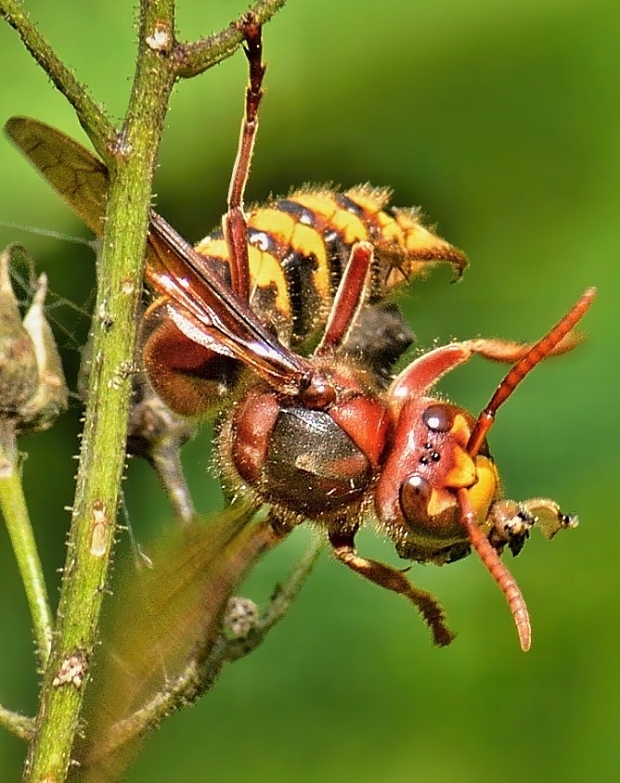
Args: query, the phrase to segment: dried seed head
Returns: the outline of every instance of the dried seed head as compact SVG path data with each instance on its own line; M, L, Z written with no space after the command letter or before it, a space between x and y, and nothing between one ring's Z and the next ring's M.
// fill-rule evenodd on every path
M45 315L44 302L47 291L47 278L41 274L30 306L22 323L17 301L12 288L10 277L10 261L14 247L9 247L0 255L0 415L14 419L16 431L34 433L50 428L60 413L66 410L68 402L68 392L59 354L51 329Z
M256 630L260 623L260 614L256 603L249 599L238 596L234 596L230 598L226 609L223 622L223 629L226 635L230 638L238 639L247 637L252 631Z
M20 409L36 392L38 373L36 353L32 340L22 322L17 300L12 289L10 274L10 265L12 248L8 247L0 256L0 416L18 419Z

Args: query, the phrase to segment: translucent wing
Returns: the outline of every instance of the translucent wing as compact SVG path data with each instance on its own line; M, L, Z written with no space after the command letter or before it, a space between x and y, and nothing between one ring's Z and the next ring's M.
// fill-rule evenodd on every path
M26 117L11 117L5 125L5 132L42 174L49 183L71 209L80 217L93 233L99 236L102 232L109 182L109 174L106 166L83 147L55 128Z
M221 278L210 269L204 258L154 211L151 217L146 255L146 278L156 291L171 300L170 316L188 339L216 352L239 359L271 383L277 384L284 391L295 394L313 368L308 361L288 350L278 341L243 301L237 298ZM61 197L95 234L102 234L109 178L107 167L80 145L56 129L30 118L14 117L5 124L6 133L42 174Z
M93 681L88 693L86 738L77 750L79 761L87 770L82 779L86 781L117 780L136 753L139 735L126 742L119 742L118 724L139 709L171 688L190 662L204 660L220 632L223 613L233 590L262 553L276 541L266 518L247 500L240 500L219 513L196 519L188 528L168 530L146 555L140 554L137 569L134 557L120 563L113 597L109 601L103 641L96 659Z
M155 289L169 298L173 306L170 310L170 315L179 329L191 340L209 349L238 359L253 369L263 378L286 392L295 394L315 369L309 361L287 349L265 326L248 306L204 263L204 259L159 215L152 213L149 242L158 259L147 263L146 278Z

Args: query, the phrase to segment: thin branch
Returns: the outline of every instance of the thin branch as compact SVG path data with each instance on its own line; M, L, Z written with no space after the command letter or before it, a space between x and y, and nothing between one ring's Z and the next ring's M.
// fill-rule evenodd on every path
M245 638L235 638L226 640L226 646L224 652L225 662L233 662L247 655L263 643L268 633L285 617L308 577L313 570L320 556L325 549L325 541L317 536L312 541L310 545L286 579L277 587L255 629L251 630Z
M243 41L243 35L241 27L242 18L234 21L222 32L197 41L177 45L174 54L178 78L190 78L196 76L230 56ZM248 12L255 17L257 24L263 25L271 19L284 5L287 0L258 0L250 8Z
M30 742L33 738L35 725L34 719L9 710L0 705L0 725L15 736L26 742Z
M80 123L87 132L97 151L107 164L109 160L109 152L113 135L112 123L90 96L86 88L77 80L72 72L58 58L50 45L41 34L21 4L14 0L0 0L0 15L16 30L30 54L74 108Z
M54 413L63 410L64 380L49 328L42 315L46 288L45 277L41 278L26 316L22 319L12 286L10 271L13 254L23 249L11 244L0 255L0 355L0 380L2 410L0 414L0 511L4 518L28 601L33 624L39 668L42 672L48 662L51 646L53 622L45 581L24 495L21 471L21 460L17 445L17 432L32 427L32 431L37 431L37 418L43 430L54 420ZM49 421L45 421L44 409L49 409ZM51 391L52 386L57 395L53 401Z
M4 468L0 475L0 508L9 534L30 609L36 643L39 667L42 672L48 661L51 647L53 622L45 581L23 491L22 479L15 448L6 447L6 439L14 439L14 432L7 432L7 425L12 428L8 422L4 421L0 423L3 435L0 439L0 460Z
M146 736L157 728L165 718L183 706L194 701L200 693L204 693L214 685L224 660L220 655L221 663L217 671L213 670L213 680L208 682L198 662L194 659L189 662L181 674L167 685L165 690L158 693L142 708L112 726L107 733L91 750L86 760L85 780L88 781L88 770L104 762L115 765L123 763L118 754L118 750ZM223 647L223 642L218 639L214 649Z

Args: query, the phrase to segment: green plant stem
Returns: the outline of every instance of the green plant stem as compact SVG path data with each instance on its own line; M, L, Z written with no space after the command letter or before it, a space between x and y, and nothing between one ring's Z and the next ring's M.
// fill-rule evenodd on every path
M327 546L324 539L317 536L312 541L306 551L296 564L288 576L276 589L260 619L258 625L244 638L227 640L224 656L226 662L233 662L249 654L264 641L267 635L286 615L315 566L320 556Z
M179 44L175 51L177 74L179 78L191 78L201 73L230 56L244 39L238 21L233 22L222 32L197 41ZM259 0L251 6L251 12L255 17L258 24L265 25L284 5L287 0Z
M34 719L9 710L0 705L0 726L2 726L11 733L24 741L29 742L32 740L34 733Z
M40 700L35 740L28 758L24 779L31 782L64 781L68 770L95 641L115 531L120 482L123 473L138 307L141 295L142 266L151 195L151 181L169 96L175 79L164 53L150 46L156 23L174 29L172 0L143 0L141 7L137 69L126 120L115 147L116 157L111 179L93 326L93 357L89 380L88 399L66 564L58 614L58 626Z
M53 621L45 582L23 490L22 480L12 423L5 420L0 423L0 460L3 468L0 474L0 510L4 518L25 590L32 618L39 667L42 672L47 664L51 648Z
M64 94L75 110L80 123L87 132L97 151L107 164L113 131L112 125L102 110L90 96L85 87L77 80L72 72L59 59L51 47L31 20L23 5L15 0L0 0L0 15L16 30L23 42L26 49L49 77L60 92Z

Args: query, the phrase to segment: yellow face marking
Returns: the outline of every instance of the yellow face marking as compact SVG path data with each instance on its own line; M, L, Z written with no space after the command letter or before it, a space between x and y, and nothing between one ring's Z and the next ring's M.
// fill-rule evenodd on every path
M471 428L464 416L460 413L456 413L452 427L450 431L456 442L464 448L467 446L471 433Z
M496 498L499 485L499 477L494 463L487 457L478 455L473 462L467 454L473 468L474 483L467 490L470 502L476 514L478 525L483 526L487 519L490 506ZM456 516L459 510L455 495L452 489L461 486L469 486L465 483L449 484L446 480L446 485L442 488L432 490L427 507L428 516L432 519L439 516L451 508ZM465 479L467 473L463 472L458 478ZM471 473L467 478L471 478Z
M454 488L460 488L472 486L476 480L476 466L472 458L465 449L455 444L451 450L450 457L452 461L452 465L443 478L442 483L445 487Z
M444 489L433 489L431 493L427 507L427 513L430 519L432 519L439 516L449 509L458 509L454 493Z
M478 523L481 524L485 522L487 518L491 504L496 497L499 484L499 477L494 463L487 457L478 454L475 459L477 477L478 479L477 483L468 490L469 498L473 508L476 512Z

